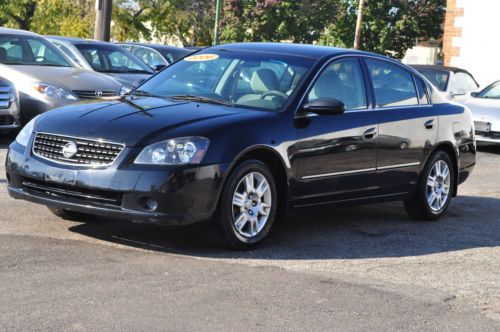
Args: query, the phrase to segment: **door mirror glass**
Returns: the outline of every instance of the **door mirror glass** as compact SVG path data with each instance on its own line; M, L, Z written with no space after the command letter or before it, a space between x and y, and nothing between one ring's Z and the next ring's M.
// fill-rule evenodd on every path
M452 94L453 98L455 96L459 96L466 95L467 92L463 89L458 89L452 92Z
M337 99L333 98L319 98L304 105L304 111L313 113L321 115L332 115L341 114L345 112L345 107L344 103Z
M479 95L479 93L477 92L472 92L471 95L473 97L478 97Z
M160 64L156 65L152 68L156 71L154 72L158 72L160 71L166 67L167 66L163 64Z

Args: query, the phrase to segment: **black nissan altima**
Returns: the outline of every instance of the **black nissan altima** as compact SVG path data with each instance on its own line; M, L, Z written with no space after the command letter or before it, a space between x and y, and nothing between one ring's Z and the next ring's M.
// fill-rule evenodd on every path
M357 51L308 45L249 43L224 45L208 48L175 63L151 78L122 99L71 105L40 115L27 124L10 147L6 165L10 196L46 205L55 214L63 218L90 218L94 215L105 215L134 221L180 225L207 220L212 221L229 247L246 249L265 239L276 220L305 207L316 207L329 204L362 203L393 200L403 201L409 215L419 220L436 220L444 214L460 183L466 180L475 165L475 146L473 122L468 108L447 102L417 71L389 58Z

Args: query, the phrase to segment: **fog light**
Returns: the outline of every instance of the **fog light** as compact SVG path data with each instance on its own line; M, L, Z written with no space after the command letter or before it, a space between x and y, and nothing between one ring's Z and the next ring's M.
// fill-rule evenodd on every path
M158 206L158 202L154 199L152 198L147 198L145 202L145 206L148 210L152 211L156 210Z

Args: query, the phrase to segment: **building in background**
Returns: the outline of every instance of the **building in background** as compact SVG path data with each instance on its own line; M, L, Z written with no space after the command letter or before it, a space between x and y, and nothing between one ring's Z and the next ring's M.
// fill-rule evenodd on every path
M498 36L498 31L500 31L500 0L447 0L447 9L444 32L443 47L444 65L450 66L454 66L466 69L472 73L482 86L489 84L494 81L500 80L500 42Z

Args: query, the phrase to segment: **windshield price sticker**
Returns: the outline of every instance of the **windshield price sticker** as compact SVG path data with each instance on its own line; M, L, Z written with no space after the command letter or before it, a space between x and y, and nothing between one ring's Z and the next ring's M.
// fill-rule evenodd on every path
M219 55L215 54L198 54L200 55L195 55L186 57L184 60L187 61L193 62L206 61L210 61L215 60L219 58Z

